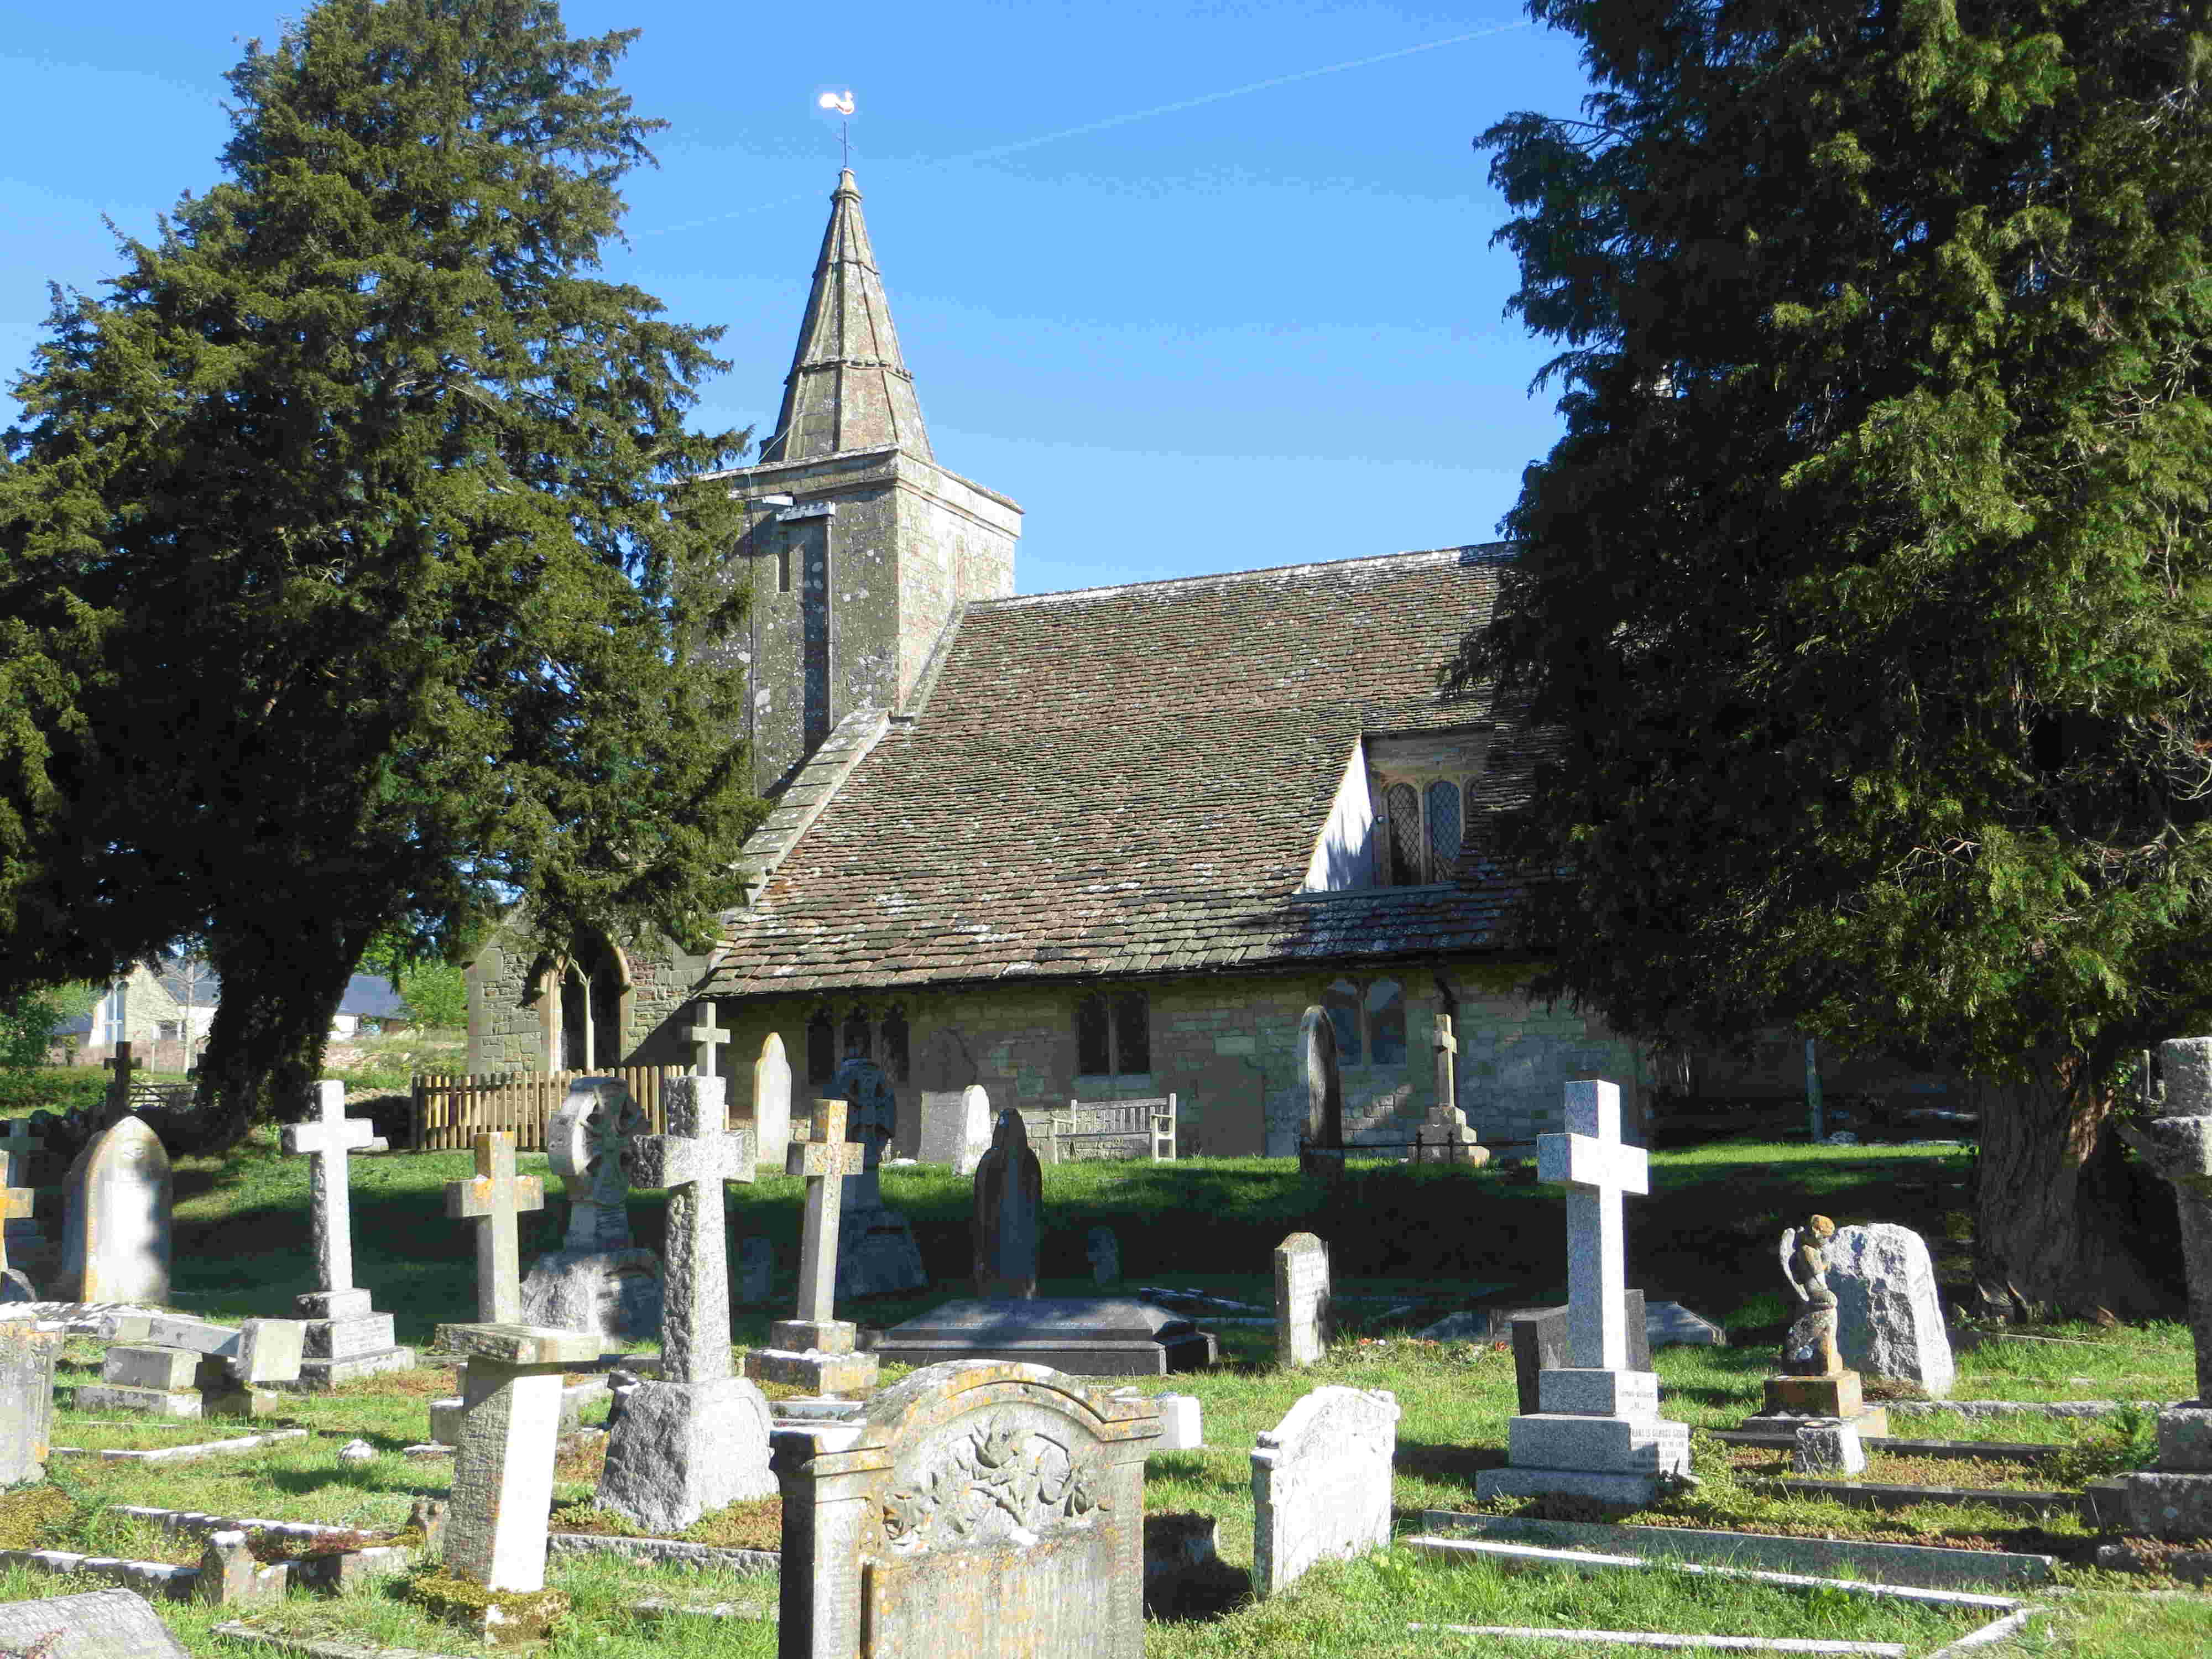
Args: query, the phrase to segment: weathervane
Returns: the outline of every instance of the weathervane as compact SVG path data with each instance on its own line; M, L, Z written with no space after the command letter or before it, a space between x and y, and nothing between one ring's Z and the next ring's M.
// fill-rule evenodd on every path
M848 89L842 92L823 92L817 99L817 108L839 113L841 118L840 130L842 167L849 171L849 118L854 112L855 105L853 93Z

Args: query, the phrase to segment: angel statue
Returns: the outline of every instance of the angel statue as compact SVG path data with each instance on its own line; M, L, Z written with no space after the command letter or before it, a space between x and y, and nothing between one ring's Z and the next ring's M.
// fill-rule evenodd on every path
M1834 1375L1844 1369L1837 1341L1837 1297L1826 1280L1826 1246L1837 1230L1832 1219L1814 1213L1802 1230L1787 1228L1780 1239L1779 1260L1790 1290L1804 1308L1790 1327L1782 1348L1783 1371L1793 1375Z

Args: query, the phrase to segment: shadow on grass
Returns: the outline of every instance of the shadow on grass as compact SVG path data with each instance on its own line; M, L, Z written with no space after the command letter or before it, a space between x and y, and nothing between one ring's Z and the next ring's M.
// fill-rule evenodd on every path
M1473 1494L1480 1472L1507 1465L1507 1451L1502 1447L1468 1446L1431 1443L1400 1438L1393 1464L1396 1473L1418 1475L1442 1485L1458 1486Z

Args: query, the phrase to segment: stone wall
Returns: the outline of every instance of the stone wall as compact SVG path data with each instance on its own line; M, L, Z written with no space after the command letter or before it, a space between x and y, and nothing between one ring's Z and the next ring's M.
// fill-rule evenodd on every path
M550 1070L555 1011L540 988L546 960L530 945L520 921L512 921L494 933L465 969L467 994L467 1070L471 1073ZM624 971L620 1054L601 1063L623 1066L690 1062L693 1049L680 1033L693 1023L692 993L709 968L707 957L683 952L665 939L618 946L615 953Z

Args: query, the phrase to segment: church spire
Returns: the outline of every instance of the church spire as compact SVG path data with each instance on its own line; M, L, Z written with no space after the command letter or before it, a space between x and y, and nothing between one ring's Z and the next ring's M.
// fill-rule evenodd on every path
M911 456L934 460L911 377L903 363L860 209L861 198L849 168L841 173L775 435L762 453L763 464L811 459L843 452L897 447Z

